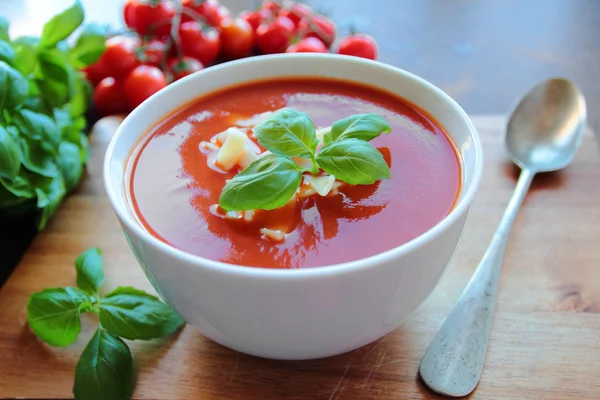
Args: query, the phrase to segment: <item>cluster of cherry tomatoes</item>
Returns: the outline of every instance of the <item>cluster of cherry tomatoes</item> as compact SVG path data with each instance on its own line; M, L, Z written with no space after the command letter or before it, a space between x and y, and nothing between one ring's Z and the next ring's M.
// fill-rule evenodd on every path
M216 0L126 0L123 12L125 23L132 31L109 38L106 42L106 49L98 61L85 70L89 81L94 85L94 107L102 115L125 113L132 110L149 97L172 82L216 63L255 55L291 52L333 52L372 59L377 59L377 45L372 37L362 34L352 34L336 41L336 26L330 19L314 11L308 5L298 2L279 2L267 0L256 10L243 12L237 17Z

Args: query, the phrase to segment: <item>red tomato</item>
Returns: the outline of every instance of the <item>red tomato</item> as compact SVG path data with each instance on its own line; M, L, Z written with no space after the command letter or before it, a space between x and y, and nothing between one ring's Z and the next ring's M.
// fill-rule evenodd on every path
M125 19L127 24L138 33L142 35L150 34L156 36L164 36L169 34L171 27L171 21L175 14L174 6L169 2L165 1L161 1L154 5L146 0L132 0L126 6L125 13Z
M145 65L142 65L137 67L128 74L123 83L126 102L131 109L135 108L148 98L163 88L167 86L168 83L164 74L159 68Z
M153 39L148 42L143 44L138 50L137 55L138 58L143 64L155 66L159 66L162 59L166 50L167 46L165 42L158 39Z
M111 77L108 77L101 80L94 90L93 95L94 108L103 116L125 113L129 110L128 106L126 102L122 84Z
M377 59L378 49L377 43L375 41L371 36L363 34L354 34L342 39L337 50L337 53L347 55L360 57L375 60Z
M222 21L219 27L221 33L222 53L229 59L235 59L247 56L251 51L254 45L254 33L252 27L245 19L239 18L227 18Z
M203 65L207 66L213 63L216 59L220 50L221 42L219 32L213 28L203 29L201 22L189 21L181 24L179 32L181 48L182 46L183 55L198 59Z
M274 14L276 14L281 10L281 6L275 1L269 0L265 0L261 6L261 9L269 10L270 11Z
M134 15L133 11L136 5L135 4L137 0L126 0L125 5L124 3L123 14L125 25L131 28L133 27Z
M180 59L175 57L169 60L168 63L169 70L173 77L173 80L178 80L195 72L203 69L203 66L201 62L193 58L189 57L184 57Z
M124 77L130 71L140 64L135 52L139 45L139 39L128 36L115 36L108 39L105 44L106 45L106 49L97 62L105 68L107 72L107 76L111 76L117 79Z
M307 5L300 3L293 3L289 8L285 8L280 11L278 15L288 17L295 25L297 27L302 19L310 17L314 13L312 9Z
M87 79L92 85L96 86L101 81L105 78L109 76L109 74L105 66L99 62L90 65L86 67L82 70L85 74Z
M256 43L258 47L262 52L267 54L278 53L283 53L288 46L294 32L294 24L289 18L282 16L278 16L273 22L261 24L256 31Z
M209 24L215 27L219 26L222 20L231 16L230 10L219 4L218 0L183 0L181 5L204 17ZM193 20L192 16L184 13L182 17L182 21L185 22Z
M326 53L328 49L325 45L320 39L312 37L308 37L301 40L297 43L292 45L287 48L286 53L311 52Z
M316 37L320 39L325 43L327 47L331 46L335 38L336 31L335 24L329 19L321 15L312 15L314 16L302 18L298 25L298 33L303 37Z
M254 11L245 11L240 14L240 17L247 21L251 26L254 31L265 21L271 18L273 14L269 10L265 9L261 9Z

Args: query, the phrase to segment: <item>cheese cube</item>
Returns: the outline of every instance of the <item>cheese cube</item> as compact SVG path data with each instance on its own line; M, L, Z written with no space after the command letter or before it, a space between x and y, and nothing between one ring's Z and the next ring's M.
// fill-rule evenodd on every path
M304 176L305 182L316 192L321 196L325 196L329 193L332 188L336 178L332 175L316 176L308 174Z
M224 142L217 155L216 162L218 166L227 171L232 169L236 165L243 154L247 137L243 132L236 128L229 128L227 131L227 137Z

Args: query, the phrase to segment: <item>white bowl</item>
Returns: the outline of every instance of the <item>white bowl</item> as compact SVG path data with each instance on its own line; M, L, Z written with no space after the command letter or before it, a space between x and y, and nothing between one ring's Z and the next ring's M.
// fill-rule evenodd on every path
M227 347L252 355L280 359L310 359L334 355L356 349L380 338L396 328L432 292L455 252L482 174L483 162L481 144L475 129L465 112L450 97L428 82L403 70L381 63L353 57L306 53L253 57L212 67L174 83L153 96L132 112L119 127L106 152L104 175L106 191L130 245L148 277L161 296L191 325L197 327L205 336ZM280 270L237 266L192 255L171 246L152 236L137 222L128 203L125 190L127 158L142 136L167 114L201 95L244 82L268 78L296 76L332 77L374 86L402 97L428 111L448 132L456 144L462 159L462 188L458 202L450 214L426 233L403 245L372 257L336 265L307 269Z

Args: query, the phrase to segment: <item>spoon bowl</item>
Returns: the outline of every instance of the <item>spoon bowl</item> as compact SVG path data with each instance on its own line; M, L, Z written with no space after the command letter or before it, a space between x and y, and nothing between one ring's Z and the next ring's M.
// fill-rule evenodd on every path
M553 78L540 83L535 86L517 103L512 112L506 128L505 144L513 162L523 169L527 168L535 172L548 172L562 169L570 163L578 148L585 128L586 112L586 106L584 97L573 83L563 78Z

